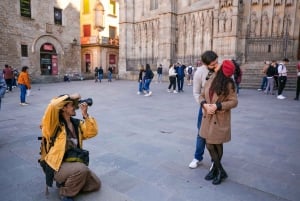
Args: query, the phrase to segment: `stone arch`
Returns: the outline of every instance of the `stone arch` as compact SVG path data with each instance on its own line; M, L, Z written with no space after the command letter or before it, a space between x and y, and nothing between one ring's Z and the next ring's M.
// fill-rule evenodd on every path
M34 52L39 51L42 44L46 43L50 43L55 47L57 54L64 55L63 46L61 42L55 36L51 35L42 35L40 36L34 40L31 49L32 53L36 53Z

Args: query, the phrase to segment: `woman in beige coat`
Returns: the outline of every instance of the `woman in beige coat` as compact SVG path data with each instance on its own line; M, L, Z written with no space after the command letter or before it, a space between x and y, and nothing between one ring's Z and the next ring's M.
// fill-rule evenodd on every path
M206 139L206 146L214 163L214 164L210 171L205 178L207 180L213 180L212 184L220 184L223 179L227 178L227 174L223 168L221 162L222 157L223 153L223 143L230 141L231 137L231 109L237 106L238 102L237 97L235 90L235 85L232 76L234 72L235 68L234 64L229 60L224 60L221 66L219 71L215 74L213 78L208 80L205 85L202 93L199 98L203 109L203 114L202 123L200 131L200 136Z

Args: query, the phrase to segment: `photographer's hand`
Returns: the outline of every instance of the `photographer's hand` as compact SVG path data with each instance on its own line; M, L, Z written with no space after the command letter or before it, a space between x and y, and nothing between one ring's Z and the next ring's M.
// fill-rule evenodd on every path
M88 108L88 104L86 102L82 102L84 103L79 104L80 110L81 108L82 115L84 119L88 117L89 116L87 112Z

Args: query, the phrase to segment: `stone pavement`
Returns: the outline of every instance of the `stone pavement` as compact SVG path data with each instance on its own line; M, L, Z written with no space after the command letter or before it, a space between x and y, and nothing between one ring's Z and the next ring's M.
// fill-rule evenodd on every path
M212 201L216 200L237 201L295 201L300 199L300 101L294 101L294 91L283 92L288 98L284 100L277 100L276 96L266 95L255 90L241 89L238 107L232 111L232 140L224 145L223 165L229 176L221 185L216 186L203 179L211 165L207 150L202 165L193 170L188 168L188 164L192 160L195 146L196 132L196 119L198 108L192 96L192 87L185 85L185 93L171 94L166 92L168 83L157 84L151 83L153 96L147 97L136 95L138 82L119 80L111 82L95 83L91 80L66 83L38 84L33 85L32 94L28 98L29 106L19 106L19 89L14 89L13 93L8 93L2 101L2 109L0 113L0 201L30 201L59 200L56 187L51 188L48 196L44 195L45 185L44 175L37 162L40 142L36 139L40 134L39 124L44 111L50 99L58 94L80 92L83 98L92 97L94 102L88 112L98 120L99 128L99 136L84 142L84 147L90 151L90 167L100 178L102 182L102 187L100 191L77 196L75 201Z

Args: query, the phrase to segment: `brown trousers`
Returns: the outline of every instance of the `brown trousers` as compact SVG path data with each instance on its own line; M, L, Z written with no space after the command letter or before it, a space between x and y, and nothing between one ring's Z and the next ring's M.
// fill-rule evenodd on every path
M59 194L62 196L74 197L75 196L81 191L83 192L87 192L99 190L101 186L101 182L99 178L84 164L79 162L63 162L58 172L55 172L54 179L57 182L61 184L61 183L65 184L63 186L59 188Z

